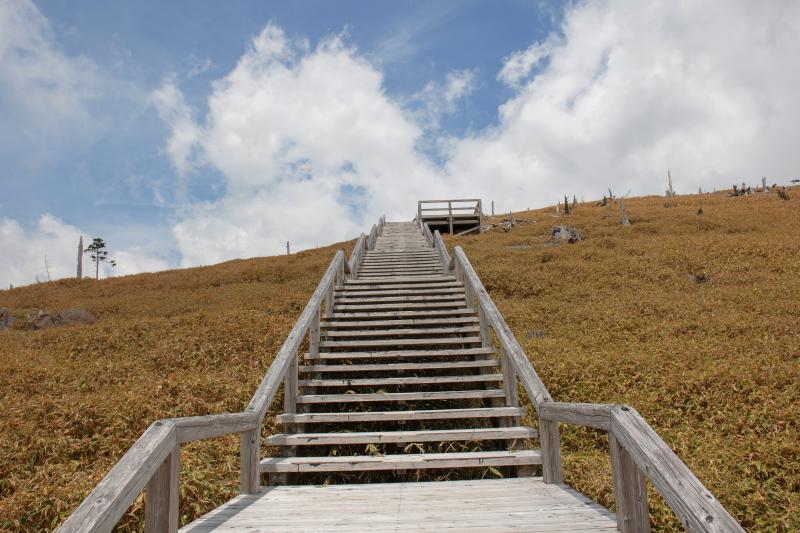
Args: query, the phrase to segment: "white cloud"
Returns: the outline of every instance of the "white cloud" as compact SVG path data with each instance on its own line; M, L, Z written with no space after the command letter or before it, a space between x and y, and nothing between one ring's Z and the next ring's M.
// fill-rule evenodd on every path
M6 218L0 219L0 248L3 252L3 259L0 263L0 286L7 288L9 284L20 285L35 282L37 276L40 281L48 281L48 276L45 261L46 255L51 279L75 275L77 256L78 240L81 233L78 229L59 220L48 213L40 217L33 228L26 230L14 220Z
M476 86L477 75L473 70L466 69L448 72L444 84L430 81L423 89L412 96L407 105L412 115L421 128L428 130L437 130L440 126L441 118L446 115L451 115L457 111L457 104L473 92Z
M56 42L48 21L30 0L0 0L0 111L4 116L0 132L2 143L0 150L14 153L23 145L28 151L40 146L37 155L45 155L53 149L53 143L72 141L90 132L91 120L89 104L98 97L100 88L96 65L84 57L69 57L62 52Z
M795 173L800 166L796 144L800 114L800 101L796 96L800 81L800 65L796 56L800 46L800 3L705 2L666 2L653 4L629 0L577 3L564 17L560 35L509 56L498 78L519 88L515 96L501 106L498 126L453 143L446 171L475 186L485 198L493 198L515 208L553 203L562 194L600 195L607 186L637 194L664 192L666 168L671 168L677 189L687 193L766 175L780 179Z
M178 89L173 80L165 80L162 86L151 94L151 101L155 106L160 118L171 127L171 135L167 142L166 151L173 166L180 176L186 175L189 170L194 167L194 151L200 135L200 129L195 123L192 116L191 110L185 101L182 92Z
M440 189L442 181L429 162L414 149L423 131L398 105L384 94L382 73L336 36L327 39L311 50L305 42L291 42L280 28L270 24L254 39L234 69L224 78L215 82L197 144L203 160L218 169L226 178L226 196L218 202L197 204L188 209L173 231L186 266L238 257L281 253L288 239L297 250L358 235L384 211L392 217L412 218L416 198Z
M142 248L137 246L133 246L119 251L109 253L117 265L114 269L105 268L106 275L122 275L135 274L143 272L154 272L168 269L171 265L166 260L149 255L147 251Z
M514 88L520 88L522 81L528 78L534 68L545 58L550 54L554 46L557 41L557 37L553 37L542 43L535 43L528 48L524 50L514 52L511 56L506 59L502 68L497 77L497 79Z
M304 41L290 41L279 27L270 24L254 39L231 73L214 83L207 114L198 125L184 109L172 123L177 135L182 129L194 148L170 152L177 161L187 153L219 170L227 182L222 200L189 206L173 229L185 266L237 257L281 253L288 239L296 250L357 235L384 211L393 219L411 219L417 198L441 196L480 196L504 209L548 205L564 194L599 197L608 187L637 194L662 193L667 167L672 169L678 191L689 192L767 175L779 180L800 168L794 146L800 121L800 101L794 96L800 83L800 68L794 56L800 45L800 4L704 3L647 5L631 0L575 3L564 15L558 33L508 56L497 78L514 89L513 96L499 107L497 125L462 137L443 136L432 140L446 148L444 168L439 168L418 150L446 113L452 113L476 85L475 71L452 71L444 83L430 83L415 95L417 108L386 96L381 69L335 36L312 48Z

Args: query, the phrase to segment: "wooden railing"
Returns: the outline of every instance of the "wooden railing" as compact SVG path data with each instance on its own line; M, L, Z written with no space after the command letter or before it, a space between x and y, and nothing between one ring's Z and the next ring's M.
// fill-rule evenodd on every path
M447 225L451 235L454 231L454 225L459 223L459 219L467 219L476 222L476 228L478 232L482 232L482 222L483 218L482 203L481 199L446 199L442 200L422 200L418 201L417 220L423 223L427 221L436 220Z
M545 483L563 483L559 424L563 423L605 430L608 434L618 529L624 533L650 531L649 512L645 479L649 479L689 532L741 532L745 531L650 426L633 408L623 405L562 403L554 401L524 351L500 313L461 248L456 246L451 257L437 230L429 240L438 251L445 273L454 272L457 278L465 284L467 306L476 306L480 319L481 338L487 339L491 328L499 344L507 395L514 395L518 378L538 415L543 477ZM421 223L423 235L431 234L426 224Z
M349 261L345 261L344 251L337 251L316 289L261 382L244 412L237 413L164 419L156 421L145 431L58 530L65 533L90 531L95 532L111 531L142 490L145 490L145 532L176 532L178 527L178 509L180 444L232 434L240 434L240 493L245 494L257 494L260 490L261 427L269 407L283 382L288 397L296 394L296 370L299 351L307 335L309 353L318 353L319 347L321 313L329 314L333 312L334 288L344 286L345 275L357 270L360 264L366 239L362 233ZM373 229L380 234L385 220L383 216Z

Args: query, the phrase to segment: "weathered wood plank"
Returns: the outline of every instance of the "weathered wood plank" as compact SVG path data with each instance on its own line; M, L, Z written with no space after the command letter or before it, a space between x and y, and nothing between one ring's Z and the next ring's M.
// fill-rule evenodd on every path
M418 362L402 363L368 364L326 365L306 365L299 367L300 373L316 373L371 372L392 372L408 370L443 370L471 368L493 368L497 367L499 363L493 359L486 359L484 360L422 363Z
M574 403L552 402L545 402L540 405L539 416L544 419L576 425L606 430L610 429L610 410L615 406L602 404Z
M174 423L166 421L157 421L152 424L123 456L81 504L57 530L63 533L74 533L87 531L110 532L147 483L164 462L167 456L173 452L177 444Z
M180 449L176 442L175 448L171 451L146 485L145 494L145 533L177 532L179 515L179 493Z
M402 350L380 351L358 352L322 352L317 356L312 356L309 354L305 354L305 359L310 360L353 359L377 359L400 358L419 358L428 357L432 358L441 357L467 356L484 355L491 355L495 351L491 348L481 347L480 348L445 349L423 350Z
M449 346L467 344L480 344L480 337L446 337L442 338L401 339L372 340L370 339L362 340L334 341L320 341L320 348L353 348L384 347L389 348L407 346L441 346L445 345Z
M299 386L325 387L399 385L442 384L467 383L500 382L504 379L502 374L480 374L478 375L436 376L420 376L381 378L358 378L336 379L314 379L298 380Z
M611 433L619 444L627 451L640 470L647 476L670 507L689 531L714 532L743 532L744 530L669 447L634 409L626 406L618 406L611 409Z
M376 402L410 401L429 400L446 400L503 397L505 392L500 389L485 390L444 391L424 392L392 393L347 394L303 395L298 397L298 403L306 404L333 403Z
M612 477L616 506L617 510L616 515L618 528L621 533L650 533L650 523L645 478L629 454L618 442L613 434L608 434L611 459Z
M321 327L329 331L333 330L348 329L357 329L375 327L415 327L428 326L432 327L450 325L478 324L478 317L470 316L464 316L453 318L411 319L378 320L366 321L329 321L321 323Z
M395 443L420 442L443 442L528 439L536 437L536 431L527 427L508 427L504 428L481 428L434 430L359 432L339 432L284 434L271 435L267 439L267 444L284 446L301 445L331 445Z
M375 470L391 470L468 467L499 466L542 463L540 453L536 450L510 451L412 454L376 456L342 457L312 457L272 458L261 460L261 470L266 472L362 471Z
M423 410L379 411L320 413L282 414L277 417L279 423L334 423L384 421L435 420L454 419L492 418L522 416L526 413L523 408L502 407L498 408L474 408Z
M456 327L418 328L396 329L376 329L358 330L354 331L350 330L326 330L323 335L327 338L377 337L396 336L441 335L475 333L480 333L480 328L476 326L466 326L462 327Z

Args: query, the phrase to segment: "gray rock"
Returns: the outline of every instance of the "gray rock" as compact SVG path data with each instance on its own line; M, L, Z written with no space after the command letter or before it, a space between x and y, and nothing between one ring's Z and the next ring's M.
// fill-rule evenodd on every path
M66 309L59 312L57 318L59 325L80 324L93 324L97 318L88 311L77 308L72 309Z

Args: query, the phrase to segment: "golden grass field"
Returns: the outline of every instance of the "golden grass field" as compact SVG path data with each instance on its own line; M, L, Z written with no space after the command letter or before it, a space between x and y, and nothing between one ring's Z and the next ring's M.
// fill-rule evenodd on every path
M631 226L619 225L619 208L580 204L571 216L555 215L553 208L515 214L522 223L507 234L492 230L482 235L446 238L448 245L462 246L556 400L632 404L739 521L750 531L798 531L800 525L800 192L796 187L788 203L771 194L732 198L719 194L677 197L669 209L657 196L626 200ZM92 281L64 280L0 292L0 302L21 318L25 309L86 308L99 317L97 324L36 331L13 329L0 343L0 530L51 530L65 518L151 422L157 418L239 411L243 409L339 245L281 257L233 261L215 266ZM191 444L182 449L181 512L183 523L227 500L238 490L238 439L231 437ZM613 509L606 440L600 433L562 428L562 446L568 483ZM580 228L587 237L581 243L546 246L551 226L564 223ZM681 530L678 521L651 490L652 519L656 532ZM142 497L120 523L121 530L138 529L142 516Z

